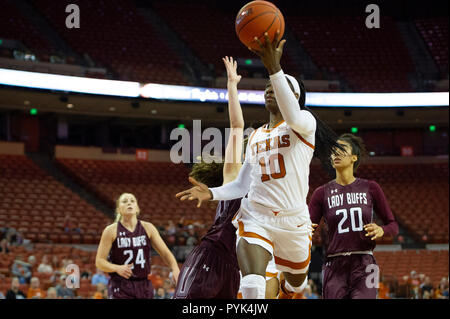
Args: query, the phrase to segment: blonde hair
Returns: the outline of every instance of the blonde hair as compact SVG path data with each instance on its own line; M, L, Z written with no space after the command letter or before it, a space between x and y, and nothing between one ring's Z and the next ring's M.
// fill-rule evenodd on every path
M137 216L138 216L140 212L139 205L138 207L138 202L134 194L128 193L123 193L116 199L116 203L115 214L116 214L114 222L116 223L120 221L122 217L118 210L120 204L120 200L122 196L126 195L130 195L133 196L136 201L137 209L136 217Z

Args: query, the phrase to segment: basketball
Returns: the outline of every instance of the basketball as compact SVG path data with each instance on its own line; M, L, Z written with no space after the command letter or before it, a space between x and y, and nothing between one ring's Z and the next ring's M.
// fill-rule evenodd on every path
M254 49L259 49L259 46L254 39L256 36L262 43L264 40L264 33L267 32L269 36L270 41L272 41L277 31L280 30L280 34L279 39L281 39L284 33L285 27L284 17L279 9L272 3L265 1L251 1L241 8L236 17L235 26L236 33L240 41L247 47Z

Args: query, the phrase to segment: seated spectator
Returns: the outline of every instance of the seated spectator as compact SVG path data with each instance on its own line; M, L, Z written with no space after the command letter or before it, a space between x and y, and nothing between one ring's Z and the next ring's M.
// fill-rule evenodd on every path
M9 253L10 251L10 245L7 239L5 238L0 240L0 253L5 254Z
M10 244L14 243L16 241L17 231L15 228L9 226L9 223L6 223L4 227L0 229L0 233L2 237L0 237L0 240L6 239Z
M44 255L39 266L38 265L37 272L40 273L51 274L53 273L53 269L51 265L48 263L48 259L47 255Z
M175 224L171 219L170 221L169 219L168 224L166 227L166 232L165 230L166 235L175 235L177 231L177 228Z
M188 228L187 234L186 245L189 246L193 246L197 245L198 241L196 234L195 227L192 225L190 225L186 228Z
M55 288L56 288L57 295L59 298L66 299L73 299L74 297L74 293L72 289L68 288L66 284L66 280L67 276L66 275L62 275L59 277L59 281Z
M306 285L305 290L304 288L303 294L306 299L319 299L318 295L312 292L312 289L310 285Z
M166 294L169 298L170 299L172 299L173 296L175 291L175 285L173 284L172 283L171 279L168 279L168 278L164 280L163 286L164 290L165 288Z
M107 285L109 280L101 270L97 268L97 272L92 277L91 284L93 285L97 285L98 283L102 283L106 285Z
M82 271L81 275L81 279L91 279L91 272L87 269L86 269Z
M31 269L32 265L23 261L22 258L24 258L20 255L18 255L13 263L11 271L12 275L18 277L20 284L24 284L29 283L32 275Z
M432 285L430 277L426 276L423 284L421 284L420 288L423 295L426 292L428 292L428 294L432 294L431 293L433 289L433 285Z
M58 255L56 255L56 254L52 256L52 260L51 265L53 269L58 269L60 268L60 264L59 260Z
M154 299L170 299L170 296L167 295L165 289L163 287L159 287L156 291L156 294L154 295Z
M152 284L155 290L156 289L160 287L163 286L163 280L159 274L157 272L155 267L152 267L152 271L151 272L148 276L148 279L151 280Z
M30 255L27 260L29 265L30 265L30 269L31 271L35 270L36 262L37 262L35 257L34 255Z
M409 276L405 275L402 279L404 280L400 283L399 283L396 295L399 298L411 298L412 294L411 293L412 288L409 282Z
M63 225L63 230L67 233L81 233L81 230L78 226L75 220L75 219L72 218L70 214L67 214L65 217Z
M106 285L102 283L98 283L97 286L97 291L94 293L93 298L94 299L104 299L105 290L107 290Z
M6 295L6 299L26 299L26 297L24 293L19 289L20 285L19 279L18 277L14 277L11 282L11 289L7 291Z
M57 295L57 292L55 288L53 287L49 287L47 291L47 295L46 299L59 299Z
M30 282L30 286L28 290L27 297L29 299L38 299L45 298L45 292L41 289L40 285L40 281L39 278L35 277L33 277Z

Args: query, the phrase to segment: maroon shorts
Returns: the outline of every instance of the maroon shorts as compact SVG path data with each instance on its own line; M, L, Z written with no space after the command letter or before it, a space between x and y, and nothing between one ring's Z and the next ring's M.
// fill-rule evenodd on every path
M218 249L213 246L215 245L205 241L198 246L194 248L187 258L181 269L178 282L174 296L175 299L236 299L240 283L239 269L236 261L231 259Z
M324 263L322 269L322 274L323 278L322 283L322 293L324 299L376 299L378 290L374 285L375 281L378 285L378 272L374 271L376 263L375 258L369 254L357 254L348 256L339 256L328 258Z
M128 280L124 278L111 278L108 284L108 293L110 299L153 299L154 292L152 282L146 278L139 280Z

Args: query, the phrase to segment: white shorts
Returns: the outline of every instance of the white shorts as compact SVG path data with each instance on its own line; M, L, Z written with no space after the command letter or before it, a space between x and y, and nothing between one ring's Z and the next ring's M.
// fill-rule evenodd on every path
M243 199L241 203L240 209L233 220L233 224L237 229L237 242L243 237L248 243L258 245L266 249L272 255L277 270L294 274L300 274L307 273L311 257L312 233L311 222L309 218L309 212L306 219L305 214L283 214L283 212L278 212L275 214L263 207L249 203L248 199Z

